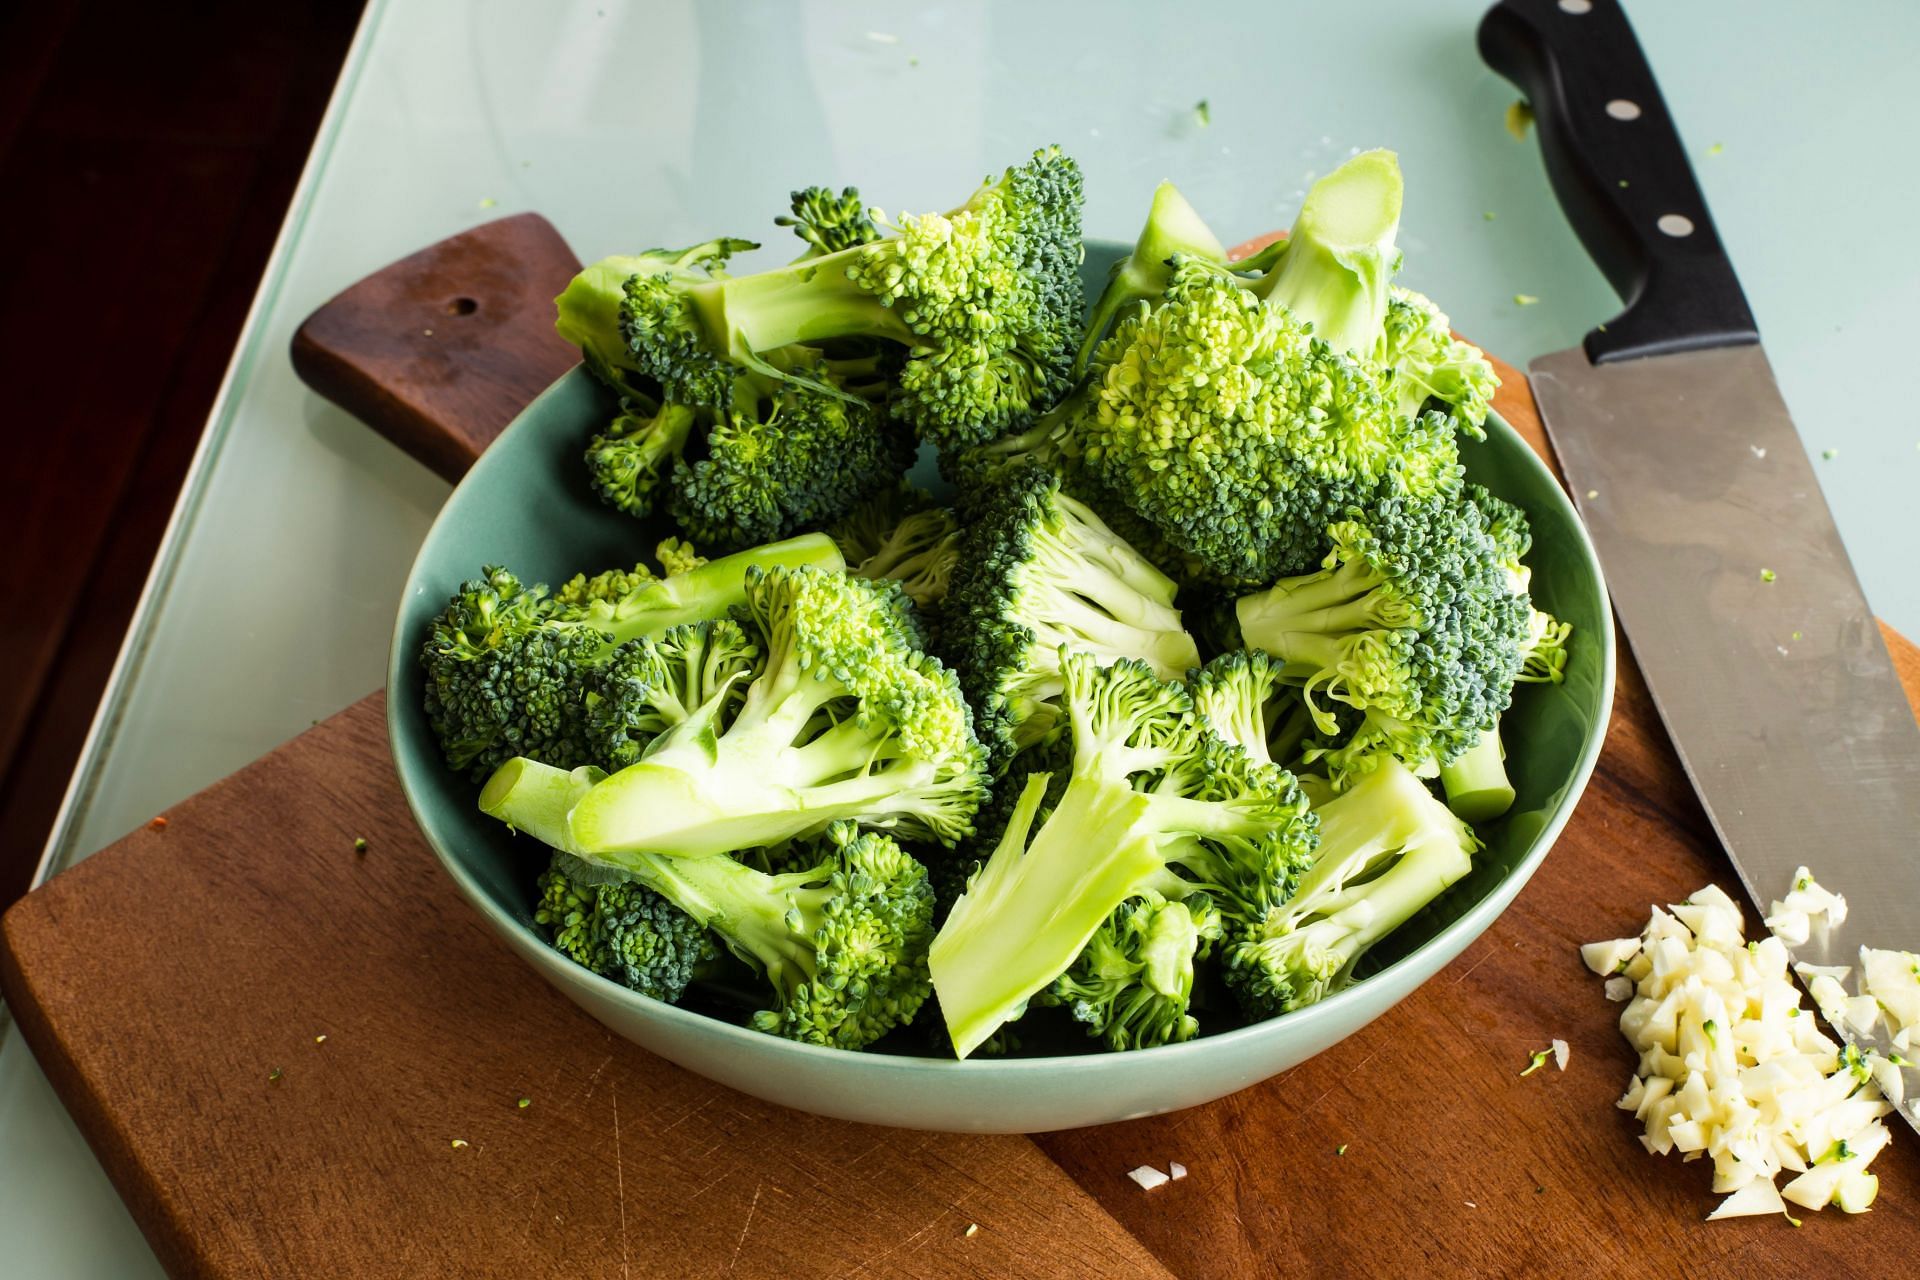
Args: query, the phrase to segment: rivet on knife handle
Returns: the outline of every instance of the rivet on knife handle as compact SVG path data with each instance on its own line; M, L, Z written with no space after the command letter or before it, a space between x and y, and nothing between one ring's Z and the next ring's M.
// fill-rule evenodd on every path
M1758 342L1757 329L1647 60L1619 0L1502 0L1485 15L1477 39L1486 62L1522 89L1532 107L1548 173L1561 205L1589 252L1627 303L1625 312L1585 336L1585 351L1594 363Z

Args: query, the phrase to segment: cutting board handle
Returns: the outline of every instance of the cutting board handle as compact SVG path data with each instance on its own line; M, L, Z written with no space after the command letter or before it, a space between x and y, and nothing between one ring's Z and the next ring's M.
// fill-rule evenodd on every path
M457 480L527 403L579 361L579 352L554 334L552 301L581 266L554 226L535 213L497 219L436 243L359 281L307 317L290 344L293 364L302 380L450 481Z
M1523 90L1532 107L1549 177L1563 209L1586 247L1628 306L1622 314L1585 336L1586 353L1595 363L1759 341L1754 321L1654 76L1619 0L1502 0L1487 12L1479 30L1479 47L1487 63Z

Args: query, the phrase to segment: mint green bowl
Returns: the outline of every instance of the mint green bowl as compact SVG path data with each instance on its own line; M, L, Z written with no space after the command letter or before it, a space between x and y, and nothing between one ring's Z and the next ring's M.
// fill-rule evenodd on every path
M1512 901L1544 858L1584 790L1602 744L1615 682L1610 607L1594 552L1559 484L1526 444L1496 416L1483 443L1463 444L1468 475L1529 512L1534 533L1534 589L1541 607L1576 627L1565 684L1521 689L1503 725L1518 799L1510 815L1481 832L1488 843L1473 872L1363 960L1362 980L1318 1004L1279 1018L1209 1034L1184 1044L1122 1054L1100 1051L1092 1040L1066 1041L1084 1052L965 1061L914 1056L911 1038L901 1051L855 1053L792 1043L702 1013L654 1001L582 969L550 949L530 917L534 880L546 851L477 812L477 785L445 768L421 708L420 643L449 595L487 563L506 564L527 579L550 581L646 558L662 533L603 507L589 490L579 456L585 441L613 410L609 396L578 367L529 404L463 479L431 528L409 575L395 627L388 678L388 729L403 791L427 840L460 890L507 944L559 991L615 1032L675 1063L744 1092L799 1109L860 1122L949 1131L1034 1132L1128 1120L1201 1104L1267 1079L1338 1043L1399 1002L1461 953ZM1094 291L1123 247L1090 243L1085 274Z

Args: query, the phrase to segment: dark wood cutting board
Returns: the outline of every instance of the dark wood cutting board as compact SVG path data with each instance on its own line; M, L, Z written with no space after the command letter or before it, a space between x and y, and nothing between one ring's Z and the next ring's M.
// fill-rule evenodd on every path
M1281 1077L1203 1108L1124 1125L1021 1139L895 1132L806 1117L719 1088L611 1036L515 962L460 901L414 830L387 757L381 697L372 696L57 878L16 905L0 925L0 984L24 1034L170 1272L181 1276L348 1275L1180 1276L1518 1274L1907 1272L1920 1246L1920 1150L1904 1127L1876 1165L1883 1191L1874 1213L1701 1224L1713 1202L1706 1168L1644 1155L1616 1099L1634 1060L1576 944L1637 929L1648 910L1713 880L1738 891L1630 663L1626 661L1600 769L1553 854L1510 910L1450 968L1360 1035ZM574 357L552 334L546 304L575 264L550 226L521 216L459 236L342 295L295 339L301 372L422 458L454 473ZM1504 365L1500 412L1545 453L1524 378ZM1517 1076L1528 1055L1557 1036L1573 1045L1568 1071ZM1190 1176L1148 1194L1125 1178L1129 1168L1179 1160ZM1888 633L1910 696L1920 693L1920 651ZM485 350L487 372L465 380L461 353Z

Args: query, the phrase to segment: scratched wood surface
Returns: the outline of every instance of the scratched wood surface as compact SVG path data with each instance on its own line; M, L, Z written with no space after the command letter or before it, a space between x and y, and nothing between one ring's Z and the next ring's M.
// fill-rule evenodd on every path
M1232 1098L1165 1118L1026 1139L933 1139L798 1117L709 1084L613 1039L518 967L459 903L416 836L391 777L377 698L365 701L30 896L3 921L0 979L35 1050L165 1260L180 1275L299 1274L351 1258L350 1273L1027 1275L1160 1275L1135 1238L1179 1276L1625 1273L1657 1264L1686 1272L1841 1268L1905 1275L1920 1246L1920 1162L1906 1130L1877 1165L1884 1191L1874 1214L1700 1225L1713 1200L1703 1168L1645 1156L1614 1102L1633 1063L1610 1005L1577 960L1577 943L1638 928L1650 903L1673 901L1712 880L1738 893L1628 659L1622 659L1614 719L1595 780L1553 854L1510 910L1448 970L1337 1050ZM1545 446L1523 377L1504 365L1499 410L1544 454ZM1529 1054L1559 1036L1574 1047L1569 1070L1517 1077ZM1124 1177L1130 1167L1183 1161L1191 1176L1147 1194ZM1920 695L1920 651L1888 633L1909 697ZM414 337L371 349L386 369L412 369ZM463 420L448 435L485 444L486 424ZM350 845L367 830L380 834L364 859ZM1043 1151L1091 1197L1048 1173Z

